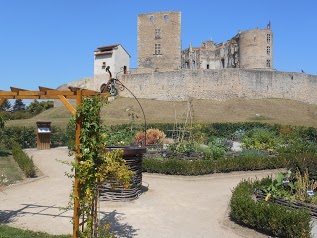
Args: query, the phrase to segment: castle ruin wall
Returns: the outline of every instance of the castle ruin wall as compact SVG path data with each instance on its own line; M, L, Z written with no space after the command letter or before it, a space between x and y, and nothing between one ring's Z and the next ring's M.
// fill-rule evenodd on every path
M284 72L269 70L255 70L233 69L209 70L184 70L161 72L156 72L137 74L132 74L122 75L120 80L139 98L163 100L174 100L176 101L185 100L189 97L198 99L227 100L238 98L252 99L271 98L279 98L296 100L313 104L317 104L317 76L302 73ZM127 90L123 90L119 94L124 97L133 97Z

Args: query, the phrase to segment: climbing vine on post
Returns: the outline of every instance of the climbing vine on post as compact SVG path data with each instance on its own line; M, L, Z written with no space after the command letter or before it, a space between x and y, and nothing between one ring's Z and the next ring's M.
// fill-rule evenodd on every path
M77 237L83 237L87 238L94 237L102 237L102 229L99 229L98 218L97 220L98 187L100 183L107 181L111 182L115 181L118 184L128 188L130 183L130 179L133 174L133 172L128 169L123 158L123 150L118 150L106 151L106 135L102 133L103 128L100 116L100 110L103 105L103 99L98 97L86 97L78 107L76 117L81 119L81 127L78 147L75 161L71 163L72 167L72 171L77 175L69 174L69 177L76 177L78 187L75 186L71 196L74 202L79 204L78 214L80 218L80 230Z

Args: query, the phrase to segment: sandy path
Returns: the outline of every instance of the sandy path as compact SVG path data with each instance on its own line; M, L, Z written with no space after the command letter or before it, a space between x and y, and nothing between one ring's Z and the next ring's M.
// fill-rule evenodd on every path
M154 238L175 237L189 238L204 237L267 237L247 229L241 228L228 220L228 206L231 195L231 190L243 178L263 177L273 173L269 171L259 172L241 172L226 174L219 174L194 177L170 176L143 174L144 193L137 200L130 202L101 202L101 219L112 220L114 232L120 237L150 237ZM0 221L15 227L24 228L56 234L67 234L72 232L72 226L71 222L72 211L62 211L57 208L67 206L69 199L72 181L64 175L65 171L69 171L69 166L56 161L56 159L69 161L74 158L68 156L68 151L64 147L45 151L27 150L28 155L32 155L35 163L45 175L44 177L12 186L0 193Z

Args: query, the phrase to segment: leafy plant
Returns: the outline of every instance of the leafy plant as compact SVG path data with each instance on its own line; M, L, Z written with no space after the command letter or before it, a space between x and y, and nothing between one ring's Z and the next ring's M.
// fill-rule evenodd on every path
M224 138L215 138L215 139L208 143L208 147L209 147L212 153L212 157L213 159L217 159L223 157L225 154L229 149L226 145L226 139Z
M271 183L267 186L263 187L263 191L266 192L267 196L266 199L267 201L270 197L277 198L294 199L295 196L293 195L297 185L292 182L288 180L290 179L283 173L278 173L274 181L271 178Z
M158 129L154 129L153 128L146 130L146 139L144 131L141 131L136 134L133 140L134 144L140 145L144 145L145 143L145 138L146 140L146 144L149 145L155 145L162 144L163 142L163 140L166 136L164 132Z
M245 148L261 150L266 150L270 152L276 151L276 149L283 143L282 139L277 136L273 131L263 128L256 128L248 132L243 136L242 137L242 146Z
M81 128L79 140L79 144L77 150L75 162L71 162L73 172L74 170L79 184L77 190L74 189L73 193L71 195L73 201L79 201L79 214L82 218L82 219L87 221L85 229L80 231L80 237L95 237L98 233L97 213L98 191L99 184L105 181L111 182L112 185L118 184L128 188L130 184L130 180L133 172L128 169L123 158L123 150L116 150L106 151L106 136L103 132L100 116L100 110L103 104L102 99L94 97L88 97L83 99L82 103L77 109L76 121L81 121ZM74 177L74 174L68 174L69 177Z
M314 191L316 190L317 186L317 182L309 179L308 169L306 169L303 175L298 169L296 172L296 198L301 201L307 201L305 202L311 201L311 197L308 193L309 190Z

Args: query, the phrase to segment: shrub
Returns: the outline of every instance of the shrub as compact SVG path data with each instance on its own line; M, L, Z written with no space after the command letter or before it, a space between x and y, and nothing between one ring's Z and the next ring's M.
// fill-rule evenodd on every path
M32 158L31 158L23 151L21 146L18 143L14 142L13 141L12 148L12 153L13 157L18 164L19 166L26 176L27 177L34 177L35 175L35 167Z
M143 170L147 172L177 175L198 175L209 174L217 172L223 172L242 171L251 170L272 169L284 167L286 163L284 157L272 157L264 156L255 158L250 156L242 156L238 158L220 158L216 160L190 160L168 159L162 159L143 158Z
M310 180L314 180L317 181L317 154L308 152L303 152L305 153L300 153L293 155L289 155L289 162L287 166L288 169L291 170L292 174L296 174L296 173L298 169L301 174L304 174L305 170L308 169L309 177Z
M307 210L299 209L298 210L265 201L256 201L251 197L255 189L255 183L248 181L241 181L233 191L230 203L231 212L230 213L231 218L237 222L279 237L286 237L297 238L299 237L306 238L310 237L311 230L310 221L310 215Z
M271 151L275 151L282 143L282 139L277 136L276 135L274 131L269 130L265 128L256 128L243 135L242 137L243 147L245 148L263 150Z
M164 132L158 129L150 129L146 130L146 145L155 145L162 144L163 142L163 140L166 136ZM134 144L140 145L144 145L145 143L145 135L144 131L139 131L135 136L133 140Z
M59 128L61 127L53 126L51 128L51 146L54 147L64 146L67 145L68 137L67 137L65 129Z
M11 149L14 142L17 142L23 148L35 148L36 146L36 132L35 127L31 127L31 126L27 127L23 126L24 127L9 126L11 127L6 127L1 130L1 136L0 140L2 140L2 143L9 149Z

